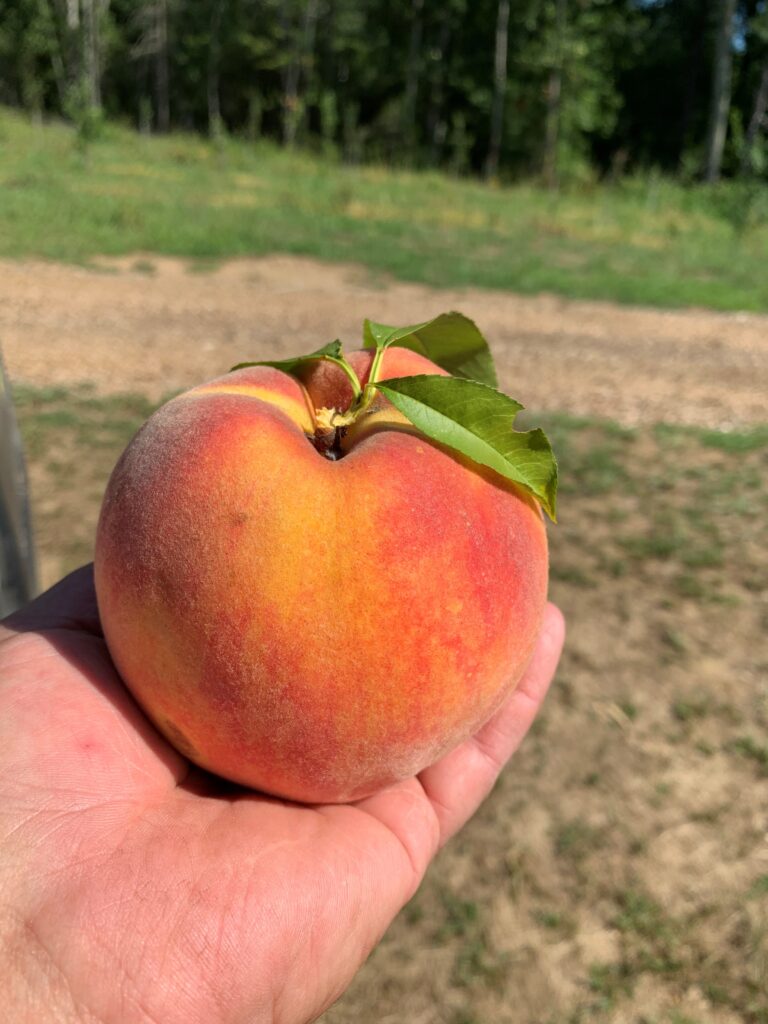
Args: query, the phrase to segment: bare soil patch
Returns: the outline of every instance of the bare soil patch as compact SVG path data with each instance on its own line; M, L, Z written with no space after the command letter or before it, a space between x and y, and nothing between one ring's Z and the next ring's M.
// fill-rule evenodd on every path
M475 319L488 338L498 364L502 387L533 410L553 410L610 417L627 424L662 421L727 428L767 419L766 386L768 379L768 316L618 307L607 303L569 301L550 296L526 297L474 289L443 291L377 279L358 267L319 264L310 260L283 256L233 261L203 272L178 259L138 255L99 262L89 268L36 262L0 263L0 337L12 377L37 384L94 382L100 392L137 391L154 399L220 374L242 359L273 358L308 351L337 337L358 348L364 316L394 324L417 322L449 309L458 309Z

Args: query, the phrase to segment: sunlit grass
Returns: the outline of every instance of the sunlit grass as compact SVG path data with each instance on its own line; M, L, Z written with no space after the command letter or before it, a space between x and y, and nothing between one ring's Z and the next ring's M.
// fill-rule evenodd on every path
M555 195L528 184L494 186L437 173L348 166L305 152L290 152L264 142L255 145L231 139L210 142L194 136L145 137L112 124L84 152L72 129L63 124L33 125L15 113L0 108L0 256L39 257L83 262L96 255L153 252L204 259L283 252L361 263L399 278L446 286L476 285L527 292L552 291L567 295L662 305L694 305L759 311L768 309L768 277L762 271L768 244L768 189L759 186L731 185L688 188L654 176Z

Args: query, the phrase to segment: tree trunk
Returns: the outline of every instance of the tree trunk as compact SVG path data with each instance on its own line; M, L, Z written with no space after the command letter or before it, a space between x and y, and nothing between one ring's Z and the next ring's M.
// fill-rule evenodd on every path
M767 114L768 110L768 60L764 65L755 98L752 115L749 123L745 139L744 151L742 155L740 170L741 174L749 174L752 169L752 150L761 130L768 122Z
M219 136L221 129L220 92L219 88L221 43L221 28L226 0L215 0L211 17L207 72L207 90L208 130L211 137Z
M555 17L555 48L554 57L548 80L546 96L546 112L544 149L542 165L543 178L548 188L555 190L559 185L558 162L558 151L560 132L562 87L563 79L565 47L565 34L567 11L567 0L556 0Z
M319 0L308 0L303 31L303 43L302 68L304 81L303 88L305 94L309 91L311 83L311 72L313 68L317 25L319 10ZM297 132L302 118L300 117L296 125ZM301 85L301 75L299 81Z
M67 40L69 30L66 24L62 25L55 0L48 0L51 19L54 26L54 43L50 55L54 79L61 109L65 109L67 98L67 88L68 84L65 60Z
M318 12L318 0L306 0L301 37L297 53L295 50L284 77L284 95L283 142L288 147L292 147L295 143L301 119L300 104L300 94L302 70L311 57L314 51L316 27Z
M154 7L156 48L154 55L154 71L157 119L157 130L162 133L168 133L170 126L169 73L168 50L168 0L156 0Z
M65 93L69 94L70 90L81 82L82 74L82 58L81 21L80 0L66 0L64 8L65 14L64 26L62 34L62 52L64 63L66 82Z
M66 72L61 53L58 49L51 54L51 58L57 92L59 99L59 105L62 110L65 109L67 98L67 85Z
M83 21L84 34L83 38L85 82L86 86L88 103L93 108L99 110L101 106L99 43L99 12L97 8L97 0L84 0Z
M695 120L700 104L700 83L706 72L707 48L706 44L708 32L710 14L705 4L701 4L694 18L686 22L685 37L682 42L686 55L678 136L679 141L677 161L681 170L684 158L690 147L695 124Z
M418 94L421 66L422 16L424 0L412 0L412 15L406 71L406 77L403 104L400 117L400 135L409 154L412 158L416 145L416 106Z
M67 27L69 31L76 32L80 26L80 4L79 0L66 0L66 15Z
M428 161L430 165L436 164L447 133L447 124L443 116L443 110L446 64L446 53L451 36L451 23L446 15L441 25L437 41L438 65L432 79L426 125L426 133L428 148Z
M508 32L510 8L510 0L499 0L496 25L494 63L494 88L491 115L489 148L487 156L485 172L488 179L494 178L498 175L503 129L504 103L507 81Z
M717 28L708 134L707 140L705 177L706 181L711 183L719 180L726 137L731 96L732 62L732 40L735 0L721 0L719 22Z

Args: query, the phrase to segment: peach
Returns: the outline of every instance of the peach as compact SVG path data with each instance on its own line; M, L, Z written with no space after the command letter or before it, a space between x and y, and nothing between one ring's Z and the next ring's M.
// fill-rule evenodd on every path
M129 689L162 733L193 762L221 776L274 795L307 802L351 801L418 772L482 726L515 686L532 653L542 619L547 587L547 541L540 506L509 481L424 438L383 397L347 432L341 457L332 462L312 442L319 407L347 408L353 395L345 375L334 364L322 363L302 372L302 381L268 366L238 370L175 398L153 415L124 452L109 482L98 527L95 566L98 601L108 647ZM443 371L412 351L390 347L383 358L381 378ZM354 352L349 359L364 384L373 354Z

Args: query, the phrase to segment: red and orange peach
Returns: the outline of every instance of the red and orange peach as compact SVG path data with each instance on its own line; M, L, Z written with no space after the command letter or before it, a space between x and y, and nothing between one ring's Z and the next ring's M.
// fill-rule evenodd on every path
M547 583L547 541L539 505L512 483L424 438L383 397L346 432L342 457L330 461L312 444L318 408L349 406L352 395L346 376L332 363L316 363L301 380L269 367L244 368L189 391L162 407L141 429L121 458L110 480L99 523L95 568L99 607L109 648L128 687L164 735L194 762L222 776L278 796L309 802L353 800L416 773L479 728L514 688L531 656L543 614ZM390 347L384 356L380 378L444 372L414 352ZM364 385L373 355L366 350L348 357Z

